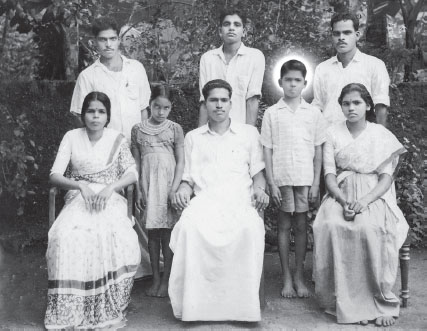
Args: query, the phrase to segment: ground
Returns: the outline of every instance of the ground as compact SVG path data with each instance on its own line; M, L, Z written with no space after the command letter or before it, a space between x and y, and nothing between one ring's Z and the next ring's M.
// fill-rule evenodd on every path
M132 293L132 301L128 309L126 329L238 329L346 329L372 329L376 327L371 324L366 327L353 325L336 325L334 318L323 313L313 298L307 299L284 299L280 297L280 265L277 253L272 252L265 255L265 276L266 306L262 314L262 321L258 323L235 323L231 322L213 323L208 322L186 323L178 321L174 318L169 300L165 299L147 297L143 294L149 285L149 281L145 280L136 282ZM46 296L47 274L44 256L46 246L40 245L26 248L24 252L18 253L13 248L3 249L0 245L0 328L13 329L43 329L43 319L46 306ZM410 270L410 299L408 308L402 308L400 317L397 322L395 329L427 329L427 317L425 306L427 299L427 290L425 279L427 272L427 249L413 249L411 253ZM306 278L309 283L312 268L311 263L312 256L310 252L307 257ZM400 287L400 274L395 289L397 293Z

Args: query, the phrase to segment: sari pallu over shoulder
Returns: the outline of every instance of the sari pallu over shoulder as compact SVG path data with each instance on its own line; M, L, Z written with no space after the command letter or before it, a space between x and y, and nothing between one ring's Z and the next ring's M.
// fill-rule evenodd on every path
M401 210L397 205L396 198L394 180L396 173L398 169L399 157L407 151L392 133L381 125L369 123L367 127L357 138L353 139L343 147L336 151L335 157L337 169L337 183L341 187L344 180L349 176L359 173L369 175L373 175L377 177L381 174L385 173L390 175L393 179L393 183L387 192L381 197L386 203L396 217L398 232L398 244L400 248L406 238L408 229L408 225Z

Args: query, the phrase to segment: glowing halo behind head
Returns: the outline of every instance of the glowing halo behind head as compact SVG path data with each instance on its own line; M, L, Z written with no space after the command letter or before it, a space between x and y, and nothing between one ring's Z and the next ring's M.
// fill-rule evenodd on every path
M275 86L281 91L282 91L281 87L278 82L281 77L280 78L280 73L282 65L286 62L290 60L297 60L302 62L305 66L307 70L306 78L307 84L303 91L303 93L307 91L311 86L313 79L314 71L313 64L306 58L300 55L292 54L288 54L283 57L278 61L274 67L273 71L272 76L274 83Z

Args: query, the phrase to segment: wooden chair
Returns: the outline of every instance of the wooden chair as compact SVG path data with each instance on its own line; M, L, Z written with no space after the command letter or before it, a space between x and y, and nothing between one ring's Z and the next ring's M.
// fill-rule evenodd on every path
M401 275L401 292L400 296L401 300L401 307L405 309L408 305L409 299L410 298L408 285L409 279L409 271L410 249L410 236L409 234L406 240L400 249L399 254L399 259Z
M56 187L51 187L49 193L49 230L54 222L56 218L56 197L60 190L60 189ZM131 184L125 188L125 196L127 200L127 214L130 219L132 219L134 202L134 192L135 184ZM135 222L134 228L138 235L138 237L142 237L143 230L139 223Z

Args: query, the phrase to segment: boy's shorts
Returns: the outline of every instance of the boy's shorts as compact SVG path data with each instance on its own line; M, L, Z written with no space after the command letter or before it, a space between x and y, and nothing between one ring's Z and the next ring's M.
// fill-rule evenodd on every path
M296 212L301 213L309 211L308 195L310 186L281 186L279 188L281 193L282 199L281 206L278 208L282 211L291 213Z

